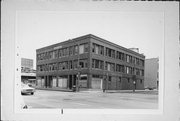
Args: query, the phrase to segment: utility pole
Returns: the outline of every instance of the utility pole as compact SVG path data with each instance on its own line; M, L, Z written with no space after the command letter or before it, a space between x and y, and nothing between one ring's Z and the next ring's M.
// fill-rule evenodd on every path
M108 77L108 73L105 74L104 72L103 85L103 92L105 92L107 88L107 83Z
M79 87L80 75L80 71L81 67L82 66L78 65L78 72L77 77L78 75L76 82L76 91L79 91Z
M78 45L78 63L77 67L78 71L76 83L76 91L79 91L79 87L80 73L80 69L81 67L79 63L80 63L80 56L79 58L80 54L79 49L79 43Z
M135 73L135 60L133 61L134 69L133 69L134 71L133 72L132 80L133 80L133 92L135 92L135 89L136 89L136 73ZM135 58L134 58L135 59Z
M133 86L133 92L135 92L136 86L136 75L133 75L132 77L133 83L134 88Z

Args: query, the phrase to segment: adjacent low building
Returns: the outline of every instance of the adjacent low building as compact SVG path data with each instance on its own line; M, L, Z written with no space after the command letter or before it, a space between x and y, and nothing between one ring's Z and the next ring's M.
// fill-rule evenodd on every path
M89 89L97 89L120 90L130 90L134 88L139 89L144 89L144 66L145 56L129 49L123 47L91 34L83 36L52 45L38 49L36 50L37 62L37 73L36 71L37 85L38 87L45 88L64 89L71 90L73 86Z
M159 83L159 59L157 58L149 58L151 59L146 59L145 62L145 76L144 87L150 89L158 89Z
M26 83L28 83L35 84L36 80L36 72L33 68L33 59L23 58L21 58L21 82Z

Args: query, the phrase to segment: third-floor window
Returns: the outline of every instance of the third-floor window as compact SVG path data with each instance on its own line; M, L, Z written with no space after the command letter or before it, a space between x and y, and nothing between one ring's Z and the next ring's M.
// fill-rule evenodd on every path
M92 52L96 54L104 55L104 47L100 45L93 43L92 48Z
M106 48L106 56L110 57L115 58L115 50L108 48Z
M82 54L88 52L88 43L83 44L79 45L79 54Z

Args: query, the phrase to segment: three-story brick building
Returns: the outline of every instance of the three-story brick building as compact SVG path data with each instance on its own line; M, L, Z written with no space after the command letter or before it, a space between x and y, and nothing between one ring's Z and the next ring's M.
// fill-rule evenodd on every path
M143 55L123 47L103 39L93 35L90 34L83 36L66 41L56 44L41 48L36 50L37 58L37 86L44 88L54 88L71 90L74 85L82 88L93 89L98 89L121 90L127 90L135 88L138 89L144 89L144 64L145 56ZM136 75L134 80L133 75Z

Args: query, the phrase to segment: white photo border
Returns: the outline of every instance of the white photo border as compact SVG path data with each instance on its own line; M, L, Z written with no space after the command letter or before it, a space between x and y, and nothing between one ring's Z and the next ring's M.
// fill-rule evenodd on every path
M178 86L176 88L175 86L179 81L175 79L179 79L178 72L176 72L178 69L174 66L179 61L167 59L167 55L173 58L171 59L177 59L178 55L171 56L171 54L175 54L178 49L177 44L179 43L173 42L179 38L177 28L178 24L176 20L172 20L171 18L178 18L178 3L174 2L169 4L169 2L165 3L149 3L154 7L150 8L146 8L147 4L146 2L142 2L143 4L135 2L127 3L129 2L121 2L126 6L122 8L118 8L119 6L122 7L122 5L116 4L109 2L114 8L107 7L106 9L102 7L102 6L98 8L99 2L94 3L90 2L88 6L82 6L86 3L80 3L81 5L75 6L76 1L71 3L62 1L62 4L58 4L56 0L52 1L40 0L36 2L32 1L31 3L30 1L26 2L22 0L13 1L3 1L2 5L2 17L3 15L2 23L6 23L6 26L2 24L2 28L9 26L6 30L10 30L10 33L7 34L2 32L2 78L2 103L6 105L9 103L10 107L5 108L2 104L3 113L2 118L4 120L41 120L78 120L105 120L123 120L127 121L131 120L144 121L146 118L146 121L156 120L158 121L160 120L167 121L171 119L174 120L178 118L177 108L174 107L177 103L176 101L172 102L172 100L168 101L168 97L175 89L175 94L172 99L178 99L174 96L177 96ZM146 112L146 110L143 114L141 109L139 114L132 111L139 111L135 110L129 110L123 109L125 111L121 113L115 112L122 109L112 109L113 111L107 110L102 112L96 108L94 113L92 109L86 109L82 112L81 110L71 109L64 109L64 115L61 115L61 109L43 109L43 113L42 110L36 109L19 110L18 104L19 102L15 97L19 98L20 94L20 65L20 59L18 47L16 24L16 17L17 11L30 10L37 10L44 11L48 10L53 11L63 11L84 10L92 10L96 8L104 10L121 10L125 12L131 11L136 10L134 11L142 10L146 12L162 12L164 15L164 38L162 52L162 57L159 58L160 62L160 73L159 80L164 80L160 82L159 99L159 106L158 110L150 110ZM173 76L172 82L175 82L169 86L173 91L166 93L169 89L167 91L167 84L171 84L166 80ZM10 72L10 77L7 79L13 79L13 83L8 80L6 83L5 75L8 75L8 70L10 70L5 68L12 68ZM13 59L6 62L15 61L11 64L14 67L5 67L6 61L5 59ZM11 53L10 58L5 56L10 53L7 51L7 43L13 48L9 48ZM8 18L8 22L14 22L8 26L3 18ZM169 74L169 70L173 70L174 69L176 74ZM126 8L128 4L132 5L134 3L135 7ZM167 32L171 32L169 28L174 30L173 34ZM169 62L174 62L171 67L168 64ZM174 25L170 27L169 23L173 23L175 21ZM13 94L11 95L5 95L6 91L10 91L6 94ZM172 107L166 105L171 102ZM7 36L12 36L10 41L10 38L7 39ZM11 91L7 90L10 85ZM100 3L103 4L108 5L104 2ZM171 52L167 52L170 48ZM130 113L123 113L127 111ZM12 100L6 100L8 99L14 99ZM173 110L175 112L169 112ZM166 7L169 9L167 11ZM70 4L70 7L67 6ZM13 26L15 23L15 27ZM50 115L43 115L48 114ZM168 74L170 75L164 75Z

